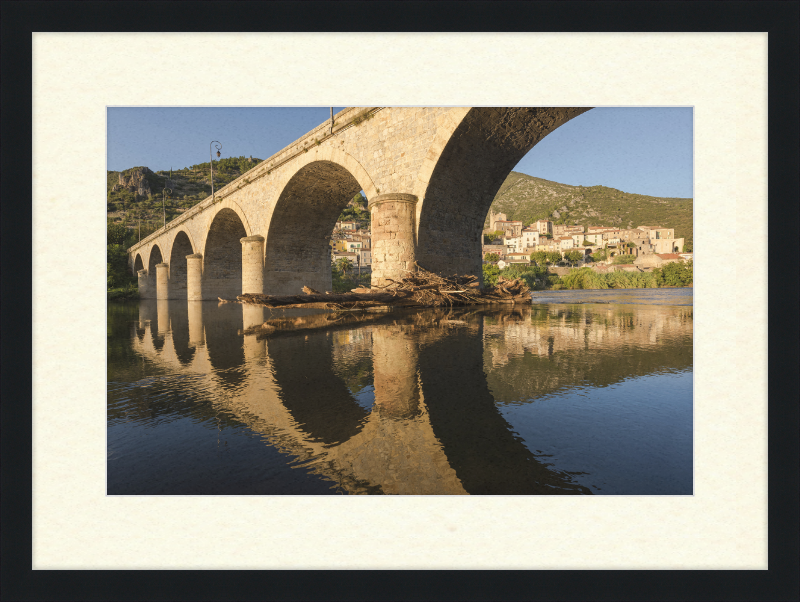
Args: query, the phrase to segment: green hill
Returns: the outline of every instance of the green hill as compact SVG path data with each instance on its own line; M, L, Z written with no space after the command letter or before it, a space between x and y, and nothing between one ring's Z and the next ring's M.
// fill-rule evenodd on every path
M562 184L512 171L502 185L491 206L491 211L505 213L508 219L520 221L527 225L539 219L549 218L555 223L633 227L643 225L675 228L675 237L685 237L687 243L692 242L693 198L664 198L624 192L604 186L585 187ZM488 228L488 215L485 223Z
M207 162L180 169L155 171L143 166L131 168L123 171L107 171L107 216L111 221L123 223L131 227L141 220L143 236L161 226L163 221L162 194L166 185L170 183L166 204L167 222L175 218L211 194L210 175L210 164ZM214 189L219 190L260 163L261 159L241 156L214 161Z

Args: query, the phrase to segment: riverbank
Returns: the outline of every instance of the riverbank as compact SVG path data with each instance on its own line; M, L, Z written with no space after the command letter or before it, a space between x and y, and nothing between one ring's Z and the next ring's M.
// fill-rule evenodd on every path
M120 301L139 300L139 295L138 288L132 287L127 287L125 288L117 288L107 289L107 301Z
M693 266L691 262L686 263L673 263L649 271L617 269L607 271L596 267L560 268L515 264L501 270L491 264L483 264L483 279L484 285L492 286L500 277L523 280L530 289L539 291L546 290L613 289L635 289L691 286L693 279Z

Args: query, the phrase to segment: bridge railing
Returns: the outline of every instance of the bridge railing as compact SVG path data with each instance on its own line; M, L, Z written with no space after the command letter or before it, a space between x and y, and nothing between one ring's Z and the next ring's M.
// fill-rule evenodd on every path
M316 145L358 124L364 117L371 116L379 111L384 107L348 107L334 115L332 132L330 120L327 120L292 143L263 161L214 193L214 197L209 196L159 229L126 250L129 255L142 247L157 239L171 229L179 226L212 205L221 201L228 196L279 168Z

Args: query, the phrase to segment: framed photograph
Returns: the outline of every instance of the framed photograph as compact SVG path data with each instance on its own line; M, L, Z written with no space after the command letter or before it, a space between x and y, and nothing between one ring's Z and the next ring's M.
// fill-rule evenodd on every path
M133 32L109 33L118 14L113 5L3 6L3 80L20 76L14 99L4 84L4 174L9 173L8 144L31 156L31 180L3 178L3 363L7 375L31 373L31 406L24 393L9 403L9 379L3 378L3 596L10 599L790 599L796 585L796 343L787 336L797 323L767 336L767 301L771 316L796 297L797 283L786 284L788 294L767 296L768 226L797 224L797 166L774 156L797 141L797 5L647 5L647 16L627 16L608 3L582 3L578 29L607 30L569 34L567 7L463 4L463 16L431 7L431 22L460 32L414 33L408 17L397 17L404 33L381 32L366 19L362 34L343 25L359 5L277 5L284 32L246 32L255 15L268 16L250 3L156 4L161 16L182 14L184 33L156 31L141 16L128 23ZM364 330L316 330L307 336L273 336L290 319L313 329L320 318L222 300L238 297L223 287L226 253L236 248L242 294L248 278L263 279L252 294L269 294L270 270L304 276L274 295L334 293L333 242L324 268L282 264L269 240L289 246L301 205L287 204L280 236L270 237L267 210L256 206L239 216L232 195L246 198L249 181L234 193L230 190L271 165L227 167L233 158L249 160L250 152L188 159L173 166L109 164L113 111L121 107L322 107L338 102L352 130L390 121L391 108L440 108L436 132L447 130L447 111L485 108L685 107L692 115L694 203L690 225L697 258L690 304L665 315L604 313L604 298L571 299L573 310L546 303L476 317L436 310L436 332L412 319L373 326L368 345L353 334ZM407 217L429 230L425 256L395 259L442 267L454 257L447 235L461 218L442 204L439 223L420 208L428 201L411 186L384 189L380 183L420 177L399 172L356 181L370 214L371 284L375 283L376 224L397 218L419 197ZM155 229L124 250L137 290L156 291L135 315L111 316L108 213L133 184ZM31 335L9 293L9 257L32 275L32 371L7 344ZM381 438L363 438L369 452L347 458L358 470L344 471L336 449L369 429L417 428L394 433L438 474L420 472L418 456L380 448ZM162 229L213 204L214 216L200 238L190 229L158 247L157 200L162 200ZM197 316L158 294L182 283L188 300L194 270L200 268L200 292L218 292ZM656 248L677 234L670 223L603 223L619 230L646 226L651 255L679 255L685 248ZM636 437L639 447L604 465L597 450L620 444L620 424L649 423ZM25 228L9 229L10 220L27 225L25 212L8 200L26 197L31 182L32 253L8 255ZM555 227L577 225L578 196L542 216ZM333 33L297 33L307 9L325 10ZM603 246L609 265L626 266L614 257L634 255L628 241L609 231ZM208 160L219 185L207 198L166 198L165 189L207 196L199 167ZM327 208L325 223L357 222L359 203ZM518 390L503 389L520 363L543 380ZM516 216L473 223L475 247L493 226L515 228ZM244 369L281 377L274 405L263 401L271 394L267 382L243 379ZM295 160L311 165L310 154L334 154L334 138L308 144ZM607 340L632 324L654 334L616 347ZM221 28L239 33L196 33L209 9ZM461 178L478 185L467 146L454 156L466 161ZM544 17L540 32L520 32L520 17ZM392 454L403 462L384 462L378 478L365 460ZM782 352L783 390L766 352ZM547 571L547 592L535 592L532 571ZM32 106L32 129L8 119ZM204 355L211 368L206 380L189 368ZM543 402L532 412L521 402L537 387ZM566 239L573 237L561 227L559 261L570 262ZM314 172L315 179L340 187L347 177ZM502 133L514 114L500 114L489 130ZM579 412L584 381L596 404ZM407 496L340 496L372 489ZM203 131L204 145L237 146ZM540 495L547 487L595 495ZM449 270L482 279L484 253L475 270ZM646 466L660 464L662 477L646 481ZM254 475L283 491L253 489ZM598 368L589 375L580 360L588 352ZM719 31L702 31L709 18L721 17ZM254 247L260 270L244 271ZM325 116L289 142L325 126ZM309 395L318 388L332 404L317 403ZM637 369L653 387L637 389ZM173 250L186 264L171 272ZM286 191L303 171L285 174ZM296 362L317 355L305 373ZM102 291L102 257L106 254L106 292ZM479 400L459 419L463 401ZM538 113L541 124L553 123L554 114ZM398 6L385 4L386 15L399 15ZM489 121L471 123L470 136ZM682 390L679 401L662 392Z

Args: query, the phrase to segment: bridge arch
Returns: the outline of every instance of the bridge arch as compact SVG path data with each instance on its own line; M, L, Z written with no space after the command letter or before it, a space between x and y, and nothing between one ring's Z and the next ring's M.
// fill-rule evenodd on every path
M222 202L210 222L206 235L203 256L203 299L234 299L242 293L242 251L241 238L250 236L250 229L242 211L234 202Z
M187 299L187 261L186 256L195 253L195 246L190 233L184 228L180 228L174 234L170 245L169 262L169 272L170 276L169 285L169 295L171 299Z
M307 153L288 176L282 179L277 188L279 192L271 214L265 244L265 281L267 294L292 294L301 292L304 285L323 291L331 289L331 263L330 238L338 217L351 199L362 189L368 198L376 193L376 188L371 178L360 164L348 154L334 149L324 149Z
M154 243L149 248L146 268L147 272L146 277L146 284L147 296L151 298L156 298L156 265L164 262L164 257L158 244Z
M440 127L431 146L416 183L417 197L421 199L417 206L417 261L423 267L434 272L482 275L479 242L485 219L495 195L512 169L540 140L560 126L589 109L562 107L557 108L515 107L495 108L466 108L457 126L458 113Z
M137 252L134 259L133 268L133 273L135 277L140 270L144 270L144 263L142 258L141 253Z

